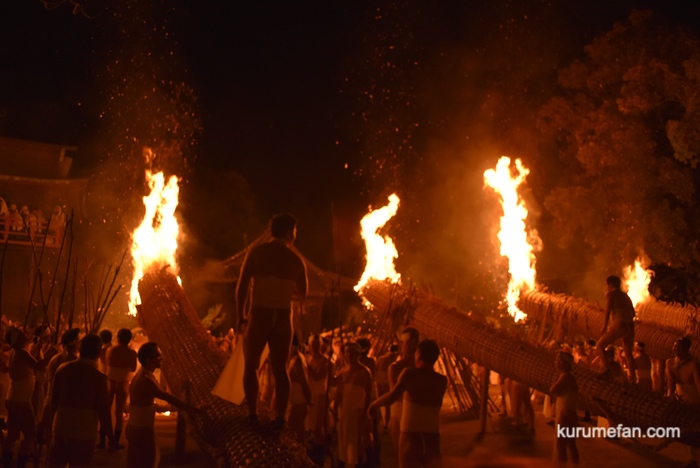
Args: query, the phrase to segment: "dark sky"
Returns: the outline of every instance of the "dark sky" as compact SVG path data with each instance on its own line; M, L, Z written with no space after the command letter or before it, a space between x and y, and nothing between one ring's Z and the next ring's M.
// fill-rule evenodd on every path
M443 147L466 119L455 116L481 112L490 88L514 82L514 93L531 93L533 102L544 99L554 84L557 70L583 54L583 46L627 16L634 6L658 9L676 23L697 24L697 7L689 12L681 1L510 1L380 2L336 1L288 2L152 1L131 10L134 0L119 1L126 6L115 14L97 0L86 3L89 16L74 15L68 2L50 11L38 0L4 0L0 5L0 135L81 146L75 174L85 175L103 155L90 151L105 122L100 117L109 107L110 88L118 77L105 71L109 63L127 52L149 55L170 78L184 82L194 93L202 126L190 165L198 170L238 172L249 182L260 221L279 211L293 211L313 233L299 238L310 257L328 268L331 257L331 205L340 219L336 224L348 229L369 203L381 204L393 189L410 193L415 181L430 185L425 168L431 168L430 149L438 139ZM414 193L412 202L417 203L423 194ZM132 35L129 28L146 31Z

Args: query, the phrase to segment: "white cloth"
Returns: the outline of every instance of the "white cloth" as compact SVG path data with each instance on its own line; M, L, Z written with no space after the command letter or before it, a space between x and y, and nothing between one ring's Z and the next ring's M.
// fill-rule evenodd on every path
M348 464L356 465L359 461L361 454L364 454L364 447L361 442L361 434L360 430L365 416L365 409L366 394L365 389L361 386L353 384L344 384L342 391L342 401L339 413L338 430L338 459Z
M245 365L245 359L243 347L243 337L239 336L235 347L217 382L211 392L214 395L238 405L242 403L245 397L243 386L243 377ZM269 346L266 345L261 357L261 364L265 361L269 352Z
M327 410L326 405L326 387L327 379L323 378L318 380L309 378L308 381L312 399L312 404L309 408L309 411L306 420L306 430L311 431L316 431L321 423L323 424L325 415Z
M428 406L416 404L408 400L404 399L403 406L403 410L400 427L402 432L440 433L440 407Z
M128 425L135 427L154 427L155 420L156 404L145 406L137 406L131 405L129 408L129 414Z
M132 372L130 368L124 368L107 366L107 370L106 374L110 380L118 382L127 382L131 380Z

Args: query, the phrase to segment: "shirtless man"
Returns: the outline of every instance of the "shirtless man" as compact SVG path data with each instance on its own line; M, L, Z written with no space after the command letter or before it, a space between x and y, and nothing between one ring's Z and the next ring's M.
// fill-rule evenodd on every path
M46 395L48 390L48 379L46 367L35 370L35 387L32 399L32 406L34 410L37 425L40 425L44 412ZM55 350L51 344L51 329L47 326L42 326L37 327L34 331L34 338L32 342L29 346L29 353L38 361L42 360L46 352L50 352L55 355ZM44 432L39 429L38 434L39 439L43 441Z
M63 333L61 340L62 352L53 356L47 367L49 385L51 385L55 376L56 372L61 364L78 359L78 342L80 330L79 328L74 328ZM49 390L49 396L51 393Z
M526 428L528 432L534 435L535 433L535 429L534 425L535 421L534 409L531 401L530 388L515 380L511 380L509 390L514 421L517 429ZM525 410L525 422L523 422L522 413L523 407Z
M556 370L560 373L558 380L550 387L550 393L557 398L557 425L567 430L564 437L557 437L556 446L556 452L557 458L560 463L566 463L569 455L573 464L578 464L579 460L579 453L576 444L576 438L568 434L568 428L574 428L578 425L577 404L578 388L576 380L571 372L574 360L572 355L566 352L558 352L555 361Z
M156 342L147 342L141 346L138 352L138 360L141 364L141 368L136 373L129 388L130 400L129 417L126 430L126 436L128 441L127 452L127 468L133 468L156 467L159 462L159 453L155 441L154 429L156 406L154 402L155 397L183 410L192 413L200 413L204 411L188 404L161 389L154 375L155 370L161 367L162 356Z
M346 468L351 468L357 465L365 456L365 449L364 436L366 432L366 426L369 422L367 414L372 392L372 378L369 369L359 362L361 351L360 346L354 342L348 342L344 348L344 356L345 364L338 377L338 385L335 396L334 409L337 415L338 441L338 459L344 463Z
M391 388L389 384L388 369L391 364L397 360L399 348L397 344L392 344L387 353L379 357L377 361L377 370L375 378L378 395L382 395L388 392ZM384 406L384 423L385 429L388 429L389 422L391 416L390 405Z
M366 433L364 439L366 443L366 459L374 461L369 465L373 466L380 462L380 456L381 446L380 441L379 420L381 416L378 409L371 415L371 424L366 429ZM361 349L360 363L367 367L372 375L373 381L371 400L375 400L378 396L376 387L374 381L376 375L377 361L373 356L368 356L371 349L371 340L365 336L356 340Z
M447 378L434 370L434 365L440 354L440 349L434 340L423 340L418 345L415 355L415 367L404 369L390 392L375 400L370 406L370 410L377 408L403 398L403 415L401 419L399 446L399 468L440 466L440 412L447 386Z
M123 426L124 410L128 394L129 384L137 366L137 354L129 345L132 339L132 334L130 330L125 328L118 330L117 337L118 344L109 348L106 355L107 375L110 385L110 406L114 400L115 419L114 434L116 444L119 448L123 448L119 444Z
M688 404L696 407L700 407L700 373L697 366L690 353L691 341L688 337L677 340L674 344L674 351L675 357L667 360L666 367L668 395L672 397L677 397ZM700 465L700 448L689 445L691 461L687 466Z
M249 418L252 423L258 421L257 406L259 385L256 373L259 366L260 357L267 343L269 347L269 357L271 369L275 378L275 396L276 422L283 423L289 398L290 382L286 367L292 339L292 325L291 304L292 300L304 300L308 292L306 267L300 256L291 249L296 236L296 219L290 215L282 214L271 218L270 229L273 240L267 243L256 246L249 250L242 266L236 290L236 302L239 321L239 329L245 325L244 347L245 353L244 390L249 411ZM250 313L246 314L246 302L250 303Z
M415 367L415 355L419 342L419 334L418 330L412 327L406 327L403 331L400 337L401 349L401 355L400 359L389 366L388 372L390 388L394 388L398 380L400 374L406 369ZM403 402L401 398L392 400L391 409L391 417L389 421L389 429L395 455L399 453L399 442L401 430L402 406Z
M652 363L650 357L645 352L645 344L642 342L636 342L634 348L634 359L636 367L637 379L638 385L646 390L651 391L653 390L652 375Z
M36 443L36 422L31 400L35 385L35 370L44 369L54 354L48 352L41 361L37 361L25 348L28 339L25 334L19 327L8 330L6 340L12 348L9 360L10 375L11 383L6 402L8 412L7 435L3 444L3 453L2 457L4 466L12 466L13 455L12 450L21 433L23 437L19 447L17 466L22 467L28 462L34 451Z
M308 384L310 389L312 402L307 419L307 430L311 432L312 440L312 446L311 455L313 462L323 465L324 448L326 433L326 423L328 407L328 395L327 391L329 376L331 366L329 358L321 353L321 339L319 335L312 335L309 341L311 353L308 359L307 370Z
M81 342L79 359L62 364L56 372L52 386L51 407L53 418L53 437L49 452L48 465L52 467L79 466L89 465L95 448L95 437L98 427L98 420L114 448L116 443L111 429L109 391L109 384L106 376L98 370L98 361L102 345L102 338L93 334L84 336Z
M51 406L51 397L53 389L53 384L55 375L59 367L64 363L73 361L78 359L78 342L80 329L74 328L63 333L61 340L62 352L57 354L51 358L47 367L47 375L49 384L44 412L42 421L46 434L47 440L51 440L52 417Z
M620 289L621 281L619 277L615 276L609 276L606 280L607 293L606 298L605 319L603 329L603 334L598 341L596 349L604 369L604 375L609 374L609 367L604 351L610 345L615 343L618 339L622 339L624 348L625 357L632 382L636 381L636 367L632 352L634 341L634 322L635 310L629 296ZM608 325L612 315L612 323L608 330Z
M99 360L99 368L103 373L107 374L107 368L106 357L108 349L112 346L112 340L113 336L111 331L107 329L102 329L98 335L102 338L103 343Z

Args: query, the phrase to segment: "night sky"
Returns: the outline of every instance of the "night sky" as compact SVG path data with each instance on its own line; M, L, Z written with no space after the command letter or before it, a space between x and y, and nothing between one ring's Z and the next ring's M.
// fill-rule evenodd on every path
M4 0L0 6L0 135L80 146L73 175L93 177L115 158L131 163L119 150L104 150L126 126L116 116L113 91L121 80L137 87L150 64L166 80L189 88L200 129L183 135L185 190L206 191L207 187L193 186L207 174L235 172L244 177L254 201L253 214L259 227L274 212L289 211L300 216L299 247L324 268L334 268L332 212L335 216L337 253L342 268L353 275L358 269L356 223L368 204L382 205L391 191L397 191L412 208L397 221L406 250L413 249L420 260L426 236L439 232L443 218L435 215L433 187L451 187L454 166L444 164L437 154L465 154L460 166L481 173L501 155L517 151L512 137L495 133L493 129L517 127L514 120L532 118L525 107L514 108L510 120L489 121L489 107L497 100L541 104L555 87L557 70L583 54L583 47L637 8L654 8L677 24L698 25L698 12L685 10L687 2L610 1L376 2L372 5L357 1L281 2L156 1L148 2L122 1L123 7L106 7L107 2L76 0L47 10L40 0ZM239 250L243 240L235 238L229 246L208 250L206 255L223 257ZM210 206L201 208L213 222L228 215ZM418 224L434 224L422 238ZM466 208L477 210L479 202L469 201ZM129 57L138 57L130 73ZM456 236L446 232L445 243Z

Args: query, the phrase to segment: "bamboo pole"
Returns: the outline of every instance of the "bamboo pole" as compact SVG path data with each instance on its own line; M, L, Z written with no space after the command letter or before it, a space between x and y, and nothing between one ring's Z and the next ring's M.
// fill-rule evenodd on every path
M78 262L78 258L75 259L73 274L73 278L71 298L71 306L69 311L68 326L68 330L72 329L73 324L76 302L77 290L78 280L77 282Z
M53 276L47 297L44 307L42 323L46 323L46 319L50 302L54 287L57 281L58 271L63 250L65 244L65 240L68 233L68 229L64 229L63 235L57 258ZM71 215L68 223L71 227L72 232L72 225L74 218L74 213L75 212L71 211ZM72 247L72 240L71 242L71 249Z
M93 324L93 330L96 331L100 326L115 297L123 285L119 285L116 291L112 294L112 289L120 272L122 266L125 258L128 251L125 251L121 258L119 263L114 272L112 280L106 291L104 299L95 312L95 320Z
M66 265L66 271L62 291L59 302L58 307L56 321L56 325L54 337L54 344L57 344L60 334L60 324L61 314L65 297L70 274L70 270L72 261L72 255L74 238L73 231L73 226L72 222L73 218L73 211L71 211L70 230L70 239L67 262Z
M44 303L42 287L41 271L40 267L43 259L47 237L47 233L45 233L42 242L39 258L37 260L36 253L35 244L32 238L30 237L31 250L33 262L33 266L36 270L34 276L29 297L27 311L25 315L24 326L26 330L29 314L30 316L34 293L36 288L37 281L39 282L40 288L40 296L44 307ZM47 230L53 216L53 212L49 217L47 225Z

